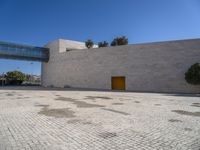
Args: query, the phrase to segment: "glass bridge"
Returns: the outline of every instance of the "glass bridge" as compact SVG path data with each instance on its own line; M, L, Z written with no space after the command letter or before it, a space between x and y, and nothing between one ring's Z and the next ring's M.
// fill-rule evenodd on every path
M25 45L12 43L6 42L1 42L0 40L0 58L10 59L27 60L33 61L48 62L49 58L49 49L47 48L41 47L37 47Z

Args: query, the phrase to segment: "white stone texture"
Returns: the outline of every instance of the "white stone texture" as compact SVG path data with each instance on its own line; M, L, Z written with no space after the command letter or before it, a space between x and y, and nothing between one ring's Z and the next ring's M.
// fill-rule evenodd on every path
M79 49L85 46L78 43L76 47L76 42L72 42L64 40L57 40L46 45L46 47L50 48L50 59L48 63L42 63L42 82L43 86L65 87L100 89L111 90L111 76L126 76L126 89L129 91L164 92L200 93L200 87L198 86L189 85L184 78L185 73L191 65L197 62L200 62L200 39L196 39L194 40L188 40L164 42L131 45L103 48L83 49ZM71 51L65 52L67 48L73 49Z
M191 115L199 110L200 102L199 95L164 94L142 93L105 92L85 91L74 91L39 89L32 89L25 87L16 87L16 89L8 87L0 90L0 143L1 150L52 150L133 150L199 150L200 146L200 115ZM74 116L69 118L67 112L61 117L56 117L64 108L74 112ZM190 115L178 114L173 110L182 110L190 113ZM47 109L46 115L40 113Z

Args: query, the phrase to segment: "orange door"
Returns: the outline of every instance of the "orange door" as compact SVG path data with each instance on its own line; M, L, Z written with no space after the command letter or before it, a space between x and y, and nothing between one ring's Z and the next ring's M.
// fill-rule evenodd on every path
M126 85L125 80L126 80L124 76L119 76L121 77L112 77L112 90L125 90L126 89Z

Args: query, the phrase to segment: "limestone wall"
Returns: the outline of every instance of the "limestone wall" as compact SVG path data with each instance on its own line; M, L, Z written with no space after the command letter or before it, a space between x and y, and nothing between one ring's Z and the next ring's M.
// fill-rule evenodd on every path
M50 48L50 59L48 63L42 63L42 82L43 86L49 86L62 87L67 86L77 88L107 89L111 89L111 76L126 76L126 89L129 91L156 92L172 92L195 93L200 93L200 86L195 86L187 84L184 78L184 74L193 63L200 62L200 38L195 40L189 40L165 42L132 45L104 48L84 49L80 49L80 45L76 49L76 45L70 46L71 51L65 52L64 47L68 45L70 41L58 40L45 45Z

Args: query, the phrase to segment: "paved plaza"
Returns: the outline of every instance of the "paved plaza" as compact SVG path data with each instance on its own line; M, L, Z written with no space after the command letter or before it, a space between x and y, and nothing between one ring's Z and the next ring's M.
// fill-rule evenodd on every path
M200 150L200 95L165 94L147 93L100 92L95 91L63 90L46 90L41 88L40 91L36 88L32 90L29 88L25 90L16 88L11 88L3 89L0 89L0 150L158 150Z

